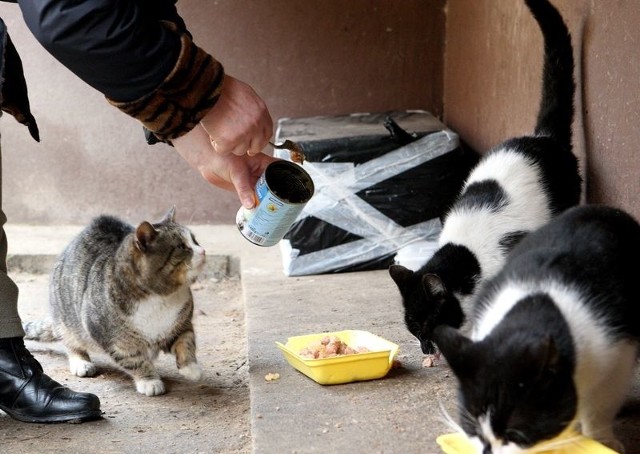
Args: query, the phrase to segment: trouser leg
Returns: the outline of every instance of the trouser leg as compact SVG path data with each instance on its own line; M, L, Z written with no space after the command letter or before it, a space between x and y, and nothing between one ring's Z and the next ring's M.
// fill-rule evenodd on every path
M6 258L7 256L7 239L3 227L6 222L6 217L2 209L2 171L1 146L0 149L0 338L20 337L24 335L17 309L18 293L18 288L15 283L11 280L7 274Z
M2 209L2 170L0 149L0 409L16 420L37 423L76 422L100 418L101 414L99 398L93 394L75 392L52 379L44 373L41 365L30 353L22 340L24 335L17 309L18 289L14 282L8 277L6 264L7 252L7 241L4 229L6 217ZM0 32L0 40L4 39L4 34ZM4 25L0 19L0 29ZM3 72L0 67L0 76Z

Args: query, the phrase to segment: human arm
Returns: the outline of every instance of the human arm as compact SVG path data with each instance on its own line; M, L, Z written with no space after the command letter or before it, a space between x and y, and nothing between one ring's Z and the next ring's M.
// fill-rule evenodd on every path
M190 37L175 7L174 1L154 0L18 0L26 24L36 39L59 61L85 82L104 94L107 98L120 102L131 102L149 95L160 89L166 79L176 67L182 48L191 44ZM208 62L202 69L207 73L217 73L223 71L218 62ZM193 79L194 75L190 74L188 78ZM218 75L219 82L222 76Z
M140 121L161 140L170 142L193 131L202 121L211 132L224 131L220 141L216 141L218 154L257 154L263 149L271 135L272 121L264 103L250 87L224 74L223 66L194 43L175 7L175 1L159 0L19 0L25 21L35 36L50 53L84 81L104 94L110 102L124 112ZM223 184L215 178L206 180L229 190L228 181ZM237 166L237 162L230 160L230 167ZM247 167L256 167L256 163L250 163ZM247 181L243 186L256 181Z

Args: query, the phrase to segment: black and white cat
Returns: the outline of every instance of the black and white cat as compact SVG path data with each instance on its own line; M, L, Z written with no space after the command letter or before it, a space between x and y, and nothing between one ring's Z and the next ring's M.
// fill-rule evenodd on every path
M637 283L640 252L640 226L631 216L617 209L600 206L583 206L570 209L521 241L510 255L502 271L479 290L473 301L471 338L466 337L453 327L442 325L434 329L434 340L459 380L461 417L460 427L481 453L516 453L541 441L553 438L578 422L583 433L620 451L624 448L615 438L612 425L632 383L640 339L640 287Z
M575 84L573 76L574 61L570 34L560 14L547 0L526 0L527 5L540 26L544 39L544 63L541 105L533 135L509 139L487 153L470 174L459 197L445 218L439 242L440 247L429 261L415 272L400 265L392 265L389 271L402 296L407 329L419 339L424 353L435 353L431 339L433 328L442 323L459 328L464 321L463 306L482 281L496 274L502 266L509 251L526 234L544 224L557 214L580 202L581 182L577 160L572 151L572 130Z

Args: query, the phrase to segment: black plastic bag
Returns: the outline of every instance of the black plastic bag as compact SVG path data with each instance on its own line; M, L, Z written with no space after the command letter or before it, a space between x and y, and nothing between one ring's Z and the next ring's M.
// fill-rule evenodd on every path
M471 168L477 161L477 156L461 147L458 137L427 112L398 112L391 114L383 114L279 120L277 141L294 140L305 152L305 168L312 176L316 189L315 195L281 242L285 274L290 276L387 268L393 261L398 250L418 240L437 241L441 226L440 220L458 194Z

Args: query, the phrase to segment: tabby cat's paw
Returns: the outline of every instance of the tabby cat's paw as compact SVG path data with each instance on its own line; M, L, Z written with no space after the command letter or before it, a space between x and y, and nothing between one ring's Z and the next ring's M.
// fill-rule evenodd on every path
M200 365L196 363L191 363L185 366L184 366L179 369L179 373L186 378L190 380L196 381L201 379L203 373Z
M137 391L142 394L144 394L147 396L153 396L160 395L165 393L165 388L164 384L161 379L141 379L135 381Z
M69 368L71 373L77 376L82 377L91 377L95 375L97 371L96 366L92 363L83 359L73 357L69 359Z

